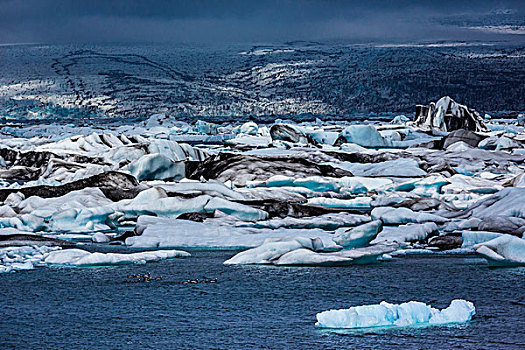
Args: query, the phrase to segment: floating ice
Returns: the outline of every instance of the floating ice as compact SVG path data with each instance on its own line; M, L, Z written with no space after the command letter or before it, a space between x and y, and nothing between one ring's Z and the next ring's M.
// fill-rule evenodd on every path
M230 259L224 262L224 264L270 264L277 259L286 253L298 249L306 248L311 250L318 249L322 249L323 247L322 241L318 238L293 237L295 238L269 238L264 240L263 244L255 248L244 251L236 255Z
M382 229L382 223L380 220L376 220L369 223L364 224L351 229L343 228L338 229L335 233L334 242L346 248L352 248L363 247L367 246L369 242L373 240Z
M205 134L216 135L218 131L218 127L217 125L213 123L209 123L201 120L198 120L195 125L195 127L196 131Z
M481 234L475 231L458 236L460 230L494 231L521 235L525 229L525 210L522 190L525 156L516 154L524 150L524 127L504 125L515 121L496 121L502 125L490 125L496 131L479 133L462 129L452 133L436 130L445 127L470 127L471 113L445 97L426 118L425 132L404 118L397 118L398 125L376 121L371 125L352 125L356 122L332 120L310 122L276 121L274 126L259 126L253 122L213 124L201 121L191 125L166 115L154 115L139 125L109 125L103 133L93 133L94 129L50 126L51 133L42 126L2 129L9 133L43 136L31 139L10 137L0 140L0 182L1 186L0 227L12 227L31 232L44 232L48 235L68 234L68 238L107 243L109 237L99 232L117 231L139 219L134 233L143 235L127 238L132 247L252 248L261 245L266 238L300 237L321 238L325 246L335 245L334 240L348 248L382 242L417 243L412 245L426 252L425 245L441 223L448 225L440 230L451 233L435 243L444 249L464 244L466 248L495 237L493 233ZM356 263L358 253L373 260L372 246L335 252L321 252L305 247L292 250L273 260L271 264L337 264ZM106 179L100 182L70 182L91 175ZM143 215L157 216L154 222L141 227ZM198 147L172 141L182 139L202 144ZM377 225L371 224L372 219L386 226L377 236ZM357 215L346 213L352 210L367 212L371 209L371 215ZM487 141L481 145L491 150L476 147L482 138ZM176 220L181 215L185 218L202 222ZM103 174L118 173L122 178ZM11 192L19 189L24 195ZM417 146L400 149L411 144Z
M317 266L329 266L355 264L365 264L377 262L377 258L386 253L394 252L398 246L390 245L378 245L362 248L351 249L339 251L331 251L325 247L319 238L309 239L302 237L286 237L284 238L271 238L267 239L259 246L239 253L224 263L228 265L233 264L271 264L279 266L298 266L302 265Z
M268 238L279 238L295 236L303 236L308 239L320 237L326 246L335 246L331 240L332 234L326 231L319 229L262 229L247 227L234 227L228 224L221 225L183 220L145 216L140 216L137 221L137 229L142 235L127 238L125 243L134 248L195 248L218 249L228 249L249 248L258 246Z
M39 246L21 246L19 247L10 247L0 248L0 273L10 272L14 272L18 270L27 270L35 268L33 267L43 265L43 260L47 257L50 252L60 249L59 247Z
M343 213L324 214L319 216L298 218L290 217L282 218L273 218L269 220L262 221L258 221L254 223L241 223L237 225L241 227L245 226L259 228L269 228L273 229L284 228L306 229L319 228L326 230L334 230L340 227L344 227L360 225L369 222L370 218L369 216L346 213L342 212Z
M485 242L490 241L503 235L502 233L491 232L483 231L475 231L463 230L462 233L462 248L470 248L478 244Z
M156 261L167 259L184 257L188 257L191 255L186 252L178 250L163 250L142 252L126 254L118 253L98 253L100 252L91 253L87 251L79 249L65 249L51 252L44 260L46 264L51 265L78 266L93 266L112 265L129 264L133 263L138 264L143 264L147 262Z
M390 123L393 124L404 124L410 121L410 119L404 115L399 115L395 117L394 117Z
M346 309L324 311L316 315L317 319L316 326L323 328L332 328L345 329L360 328L383 327L398 327L422 325L432 325L469 322L475 314L475 308L472 302L456 299L451 302L449 307L439 310L432 307L421 302L413 301L400 304L391 304L384 301L377 305L371 305L357 306Z
M272 262L274 265L281 266L343 266L353 264L371 264L379 262L379 258L384 254L393 252L398 246L378 245L373 246L365 247L332 252L318 252L304 248L293 250L284 254L278 259Z
M451 131L459 129L464 129L476 131L488 131L481 117L476 111L454 101L448 96L444 96L435 103L431 102L430 106L424 106L420 105L416 106L415 124L424 129L435 129L443 131Z
M227 144L232 145L240 146L261 147L269 147L272 141L269 136L251 135L242 134L238 134L235 138L227 141Z
M354 176L337 178L314 176L303 178L297 178L281 175L275 175L264 181L250 181L245 184L249 187L303 187L318 192L326 192L330 191L335 192L344 192L358 194L373 190L379 190L384 188L393 183L392 180L388 179Z
M161 180L167 179L174 180L181 180L185 175L185 167L183 162L175 162L163 155L158 153L145 155L134 161L127 166L127 170L135 177L139 180L152 180L156 179Z
M474 245L475 251L487 259L490 265L495 266L506 266L525 265L525 240L517 237L506 234L489 241Z
M87 188L77 191L72 191L62 197L44 198L33 196L22 201L17 206L20 215L16 217L0 217L0 226L9 227L30 231L63 231L76 232L105 230L115 227L122 218L132 219L145 214L154 214L163 216L176 217L182 214L192 212L200 212L211 213L218 211L247 220L263 220L269 216L266 212L249 206L218 197L203 195L192 198L169 197L161 187L152 187L141 192L133 199L114 202L106 198L99 188ZM197 185L196 188L203 190L203 185Z
M481 218L491 217L496 215L501 216L517 217L525 219L525 188L506 188L488 197L481 199L469 208L464 214L467 215L469 214L474 217Z
M111 241L111 239L106 235L100 232L96 232L92 237L92 241L96 243L106 243Z
M361 193L365 193L369 191L379 191L383 190L387 187L393 183L390 179L377 178L367 177L354 176L352 177L344 177L337 179L337 182L341 188L340 191L356 194Z
M202 182L190 180L184 180L179 182L149 181L140 183L150 187L156 187L161 188L166 191L166 193L190 195L199 194L212 196L230 200L244 200L246 199L244 195L227 187L223 183L213 180L206 182Z
M369 209L372 198L368 197L358 197L350 199L327 198L319 197L314 198L310 198L307 203L317 205L334 208L359 209Z
M257 135L258 130L258 126L256 123L252 122L247 122L242 125L239 130L240 132L241 133L249 135Z
M459 193L468 191L476 193L487 194L495 193L504 188L504 187L496 182L487 179L477 178L460 174L456 174L451 177L447 179L450 183L441 188L446 193Z
M371 243L394 242L401 243L408 242L412 242L425 241L430 234L437 232L438 228L434 222L429 222L421 224L411 224L403 225L396 227L384 227L383 229Z
M303 144L307 144L311 142L316 143L312 139L303 132L301 128L295 125L278 123L273 125L269 130L272 140L277 141L283 141L287 142Z
M426 175L425 171L420 168L416 160L405 158L399 158L399 159L377 163L352 163L348 162L334 163L330 163L332 166L341 168L349 171L356 176L373 177L420 177Z
M449 184L449 180L441 175L436 176L430 176L425 178L410 182L406 182L399 185L394 188L398 191L403 191L405 190L412 191L412 193L422 196L429 197L442 193L442 187Z
M410 209L406 208L377 207L372 210L371 215L373 220L381 220L385 224L394 224L417 223L429 222L442 223L449 221L448 219L434 214L418 212L415 212Z
M389 139L382 136L373 125L351 125L346 128L341 132L341 136L349 143L354 143L366 147L378 148L385 147L392 147L392 141Z
M520 148L521 144L507 137L503 136L500 137L495 136L484 139L480 142L478 146L479 148L493 150L500 150L507 149Z

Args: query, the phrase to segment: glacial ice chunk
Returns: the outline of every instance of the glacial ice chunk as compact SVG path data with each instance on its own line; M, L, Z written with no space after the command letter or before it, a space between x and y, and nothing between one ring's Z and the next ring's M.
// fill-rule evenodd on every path
M101 253L99 252L91 253L87 251L79 249L65 249L51 252L45 259L45 263L51 265L80 266L92 266L115 265L136 263L141 264L148 262L181 257L188 257L191 255L185 251L175 250L166 250L150 251L126 254L120 253Z
M183 162L175 162L163 155L158 153L154 154L147 154L132 162L127 166L127 170L135 177L139 180L163 180L167 179L172 180L181 180L185 175L185 166Z
M475 308L472 302L456 299L451 302L449 307L441 310L433 308L421 302L413 301L400 304L392 304L382 301L381 304L357 306L346 309L332 310L321 312L316 315L317 321L316 326L323 328L350 329L355 328L386 327L396 327L422 325L458 323L462 323L470 321L475 314Z
M265 240L260 246L241 252L225 262L226 265L235 264L272 264L278 266L336 266L354 264L365 264L377 262L379 257L386 253L394 252L397 248L397 245L377 245L368 247L336 251L329 247L325 247L319 238L309 239L302 237L287 237L285 238L273 238Z
M288 124L283 124L279 123L271 126L269 132L271 137L273 141L283 141L302 144L315 143L313 139L305 134L299 126Z
M304 248L296 249L284 254L272 263L277 266L343 266L353 264L368 264L377 263L382 255L393 252L397 249L398 245L386 245L380 244L371 246L332 252L328 251L326 252L314 251Z
M462 248L470 248L478 244L485 242L490 241L503 235L502 233L491 232L485 231L477 231L463 230L462 233Z
M338 229L335 233L334 242L346 248L352 248L363 247L367 246L370 241L373 240L382 229L382 223L380 220L376 220L350 229L346 228L342 228Z
M141 215L154 215L176 217L182 214L192 212L204 212L211 213L218 211L228 214L234 215L246 220L263 220L268 217L268 213L253 207L221 198L203 195L192 198L168 197L165 190L161 187L152 187L141 192L133 199L114 202L105 197L102 191L98 188L86 188L82 190L72 191L62 197L43 198L32 196L20 202L17 208L19 212L19 217L0 217L0 227L13 227L21 230L32 231L61 231L78 232L106 230L118 225L120 219L132 219ZM213 191L212 187L198 185L197 189Z
M416 105L415 125L424 129L435 129L443 131L451 131L459 129L465 129L475 131L488 131L488 130L481 117L475 110L471 109L466 106L456 102L448 96L444 96L435 103L431 101L430 106Z
M216 135L218 132L218 127L216 124L207 122L206 121L198 120L195 124L195 130L200 133L212 135Z
M365 215L352 214L343 212L337 213L323 214L318 216L297 218L293 217L277 218L273 218L268 220L260 221L253 223L241 223L236 226L239 227L244 227L267 228L273 229L284 228L307 229L318 228L325 230L334 230L343 227L355 226L370 222L370 217Z
M499 237L492 240L475 245L474 246L475 251L487 259L490 265L495 266L504 266L525 265L525 240L511 235L504 234Z
M255 122L251 121L243 124L239 129L240 133L248 135L257 135L258 130L258 126Z
M101 232L96 232L92 237L92 241L96 243L107 243L111 241L111 240L108 236Z
M449 221L449 219L434 214L419 212L415 212L410 209L406 208L377 207L372 210L371 214L372 220L381 220L385 225L394 224L417 223L429 222L442 223Z
M417 224L413 224L413 223L396 227L384 227L383 229L371 243L391 242L395 242L399 243L410 242L424 241L430 234L438 231L437 225L433 222L426 222L428 223Z
M236 227L229 225L221 225L184 220L146 216L140 216L137 221L136 231L142 235L126 238L125 244L134 248L202 248L227 249L250 248L261 245L268 238L278 238L298 236L302 236L308 239L320 237L326 246L335 245L331 240L332 234L320 229L259 229L248 227Z
M389 139L382 136L373 125L351 125L346 128L341 132L341 136L345 138L348 143L353 143L357 144L361 146L375 148L388 147L392 147L392 141Z
M473 217L482 218L480 219L491 217L496 215L501 216L508 216L512 217L525 218L525 188L515 187L508 187L488 197L483 198L470 207L465 213L465 215L469 215Z
M418 162L413 159L407 158L398 158L398 159L375 163L354 163L348 162L334 163L330 163L330 165L344 169L349 171L356 176L373 177L420 177L426 175L425 171L419 168Z
M368 197L358 197L350 199L328 198L321 197L312 198L308 199L308 203L321 206L335 208L358 209L368 209L371 207L370 204L372 202L372 198Z
M29 270L37 266L43 265L43 261L49 253L60 248L61 247L47 246L35 246L37 245L30 246L26 246L6 247L0 248L0 273L14 272L18 270Z
M267 238L262 245L239 253L230 259L224 262L224 264L271 264L273 260L275 260L287 253L298 249L307 248L311 251L315 248L323 248L322 241L316 238L293 237L295 238Z
M381 178L364 177L356 176L351 177L344 177L337 179L337 182L341 188L340 191L343 192L347 192L355 194L360 193L365 193L368 191L379 191L383 190L387 187L393 183L393 181L389 179Z
M394 117L390 123L393 124L404 124L410 121L410 118L409 118L404 115L396 115L398 116Z

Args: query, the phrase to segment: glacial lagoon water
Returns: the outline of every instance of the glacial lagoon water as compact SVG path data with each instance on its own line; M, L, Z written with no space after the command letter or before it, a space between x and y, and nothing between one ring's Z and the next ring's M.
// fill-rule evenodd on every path
M124 349L358 349L525 349L525 331L523 320L525 313L525 268L489 269L483 260L476 257L405 257L375 265L340 267L309 267L291 268L260 266L225 266L221 263L235 253L230 251L194 251L191 258L170 260L142 265L76 269L45 268L0 275L0 344L2 349ZM396 303L417 299L438 308L446 307L455 298L470 300L475 304L477 314L469 324L413 328L338 331L322 330L315 327L316 313L330 309L377 303L383 300ZM129 275L146 274L163 279L144 283L129 283ZM217 279L217 283L182 284L186 279Z

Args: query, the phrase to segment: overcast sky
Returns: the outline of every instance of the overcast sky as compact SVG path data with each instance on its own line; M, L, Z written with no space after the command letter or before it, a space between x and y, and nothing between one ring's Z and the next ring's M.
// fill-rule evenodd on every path
M312 40L335 39L393 41L426 40L456 40L493 38L494 34L464 28L460 25L448 23L449 18L493 18L498 24L508 18L525 17L525 0L477 0L385 1L363 0L352 1L330 0L229 0L219 1L207 0L145 1L121 0L0 0L0 43L7 43L148 42L201 42L205 43L224 42L281 42L291 40ZM523 34L513 36L524 38Z

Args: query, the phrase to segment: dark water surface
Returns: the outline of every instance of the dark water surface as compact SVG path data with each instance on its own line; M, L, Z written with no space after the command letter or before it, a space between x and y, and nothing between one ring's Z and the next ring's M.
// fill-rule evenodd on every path
M488 269L481 259L458 257L430 257L404 258L377 265L325 268L232 267L221 264L232 252L197 251L191 258L139 265L83 269L42 269L0 275L0 348L5 349L119 349L123 348L186 349L336 349L347 348L370 349L525 349L525 268ZM323 331L314 326L316 313L329 309L379 303L383 300L396 303L412 300L418 300L440 308L445 307L456 297L474 301L478 315L467 325L346 332ZM146 283L127 283L128 275L149 272L154 277L163 275L163 280ZM194 284L179 284L185 279L218 278L218 283Z

